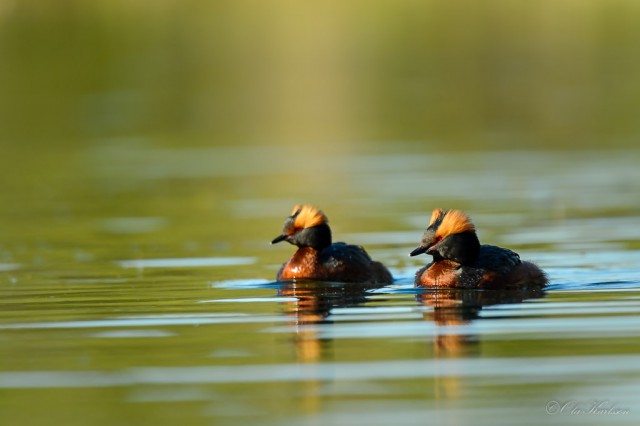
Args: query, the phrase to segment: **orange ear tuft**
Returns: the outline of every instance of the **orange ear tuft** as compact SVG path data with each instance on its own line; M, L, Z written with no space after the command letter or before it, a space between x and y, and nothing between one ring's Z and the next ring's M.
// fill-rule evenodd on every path
M292 214L294 217L294 226L297 228L307 228L324 224L328 223L328 219L322 211L313 206L309 205L296 205Z
M444 216L441 221L441 222L436 231L436 236L445 237L449 235L457 234L462 232L475 231L475 227L468 215L459 210L449 210L444 212Z
M432 225L437 219L445 214L445 212L444 210L440 208L436 208L432 213L429 223L429 225Z

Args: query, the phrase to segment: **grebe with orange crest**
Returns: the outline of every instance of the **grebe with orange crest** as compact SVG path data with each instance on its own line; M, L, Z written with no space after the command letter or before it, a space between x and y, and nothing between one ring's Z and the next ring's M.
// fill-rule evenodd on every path
M416 272L414 284L426 287L461 288L489 288L498 289L521 288L543 288L548 282L545 273L533 263L521 260L518 254L508 249L490 245L481 245L477 236L475 227L468 215L459 210L434 209L429 224L423 235L420 246L411 252L410 257L425 253L433 256L433 261Z
M283 281L304 279L309 280L382 284L390 284L393 280L392 276L385 266L379 262L373 261L362 247L339 242L333 243L331 231L326 215L316 207L309 205L296 205L290 216L286 218L281 235L272 240L272 245L285 240L299 248L281 268L277 274L277 281Z

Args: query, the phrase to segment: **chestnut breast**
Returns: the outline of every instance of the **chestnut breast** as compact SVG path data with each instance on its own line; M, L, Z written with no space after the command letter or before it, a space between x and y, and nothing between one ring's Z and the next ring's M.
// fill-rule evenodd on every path
M416 284L431 287L459 287L460 275L460 264L450 260L443 260L431 263L417 272L416 277Z
M319 252L311 247L302 247L296 251L289 261L285 263L279 272L277 278L279 280L286 280L308 278L323 279L318 276L323 275L321 270L324 269L319 263Z

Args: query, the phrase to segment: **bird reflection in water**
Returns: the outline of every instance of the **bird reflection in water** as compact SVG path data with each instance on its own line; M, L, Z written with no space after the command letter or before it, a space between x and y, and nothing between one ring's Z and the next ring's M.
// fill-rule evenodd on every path
M284 313L290 315L292 324L296 327L296 333L294 339L297 352L298 360L304 362L314 362L326 359L330 351L330 339L319 338L317 330L312 327L298 327L316 324L328 324L333 321L327 319L332 309L339 307L351 307L366 303L366 295L368 290L381 287L381 284L337 283L304 280L295 282L283 282L279 290L279 296L298 299L294 301L286 301L282 303Z
M434 356L451 357L471 356L479 352L479 342L475 335L460 333L454 327L468 324L479 317L480 311L485 307L495 305L520 303L527 299L540 298L544 296L543 290L539 287L508 290L449 289L430 289L418 294L417 299L422 305L432 308L424 311L424 319L435 323L437 327L434 339Z
M307 326L318 324L329 324L333 322L328 318L333 308L357 306L366 302L368 290L381 287L381 284L337 283L304 280L306 281L282 282L278 294L289 299L282 302L283 312L291 318L291 323L296 329L293 339L297 358L299 362L308 363L314 363L326 360L331 356L331 338L321 338L316 327ZM305 381L305 390L299 403L305 413L310 414L321 412L321 399L323 383L321 378Z
M486 307L495 305L520 303L527 299L542 298L545 292L539 287L511 290L446 289L430 289L418 294L417 299L422 305L433 309L426 309L423 316L425 320L434 322L436 326L435 333L433 337L433 358L470 358L480 356L481 352L481 343L478 337L471 333L461 333L457 327L466 325L478 319L480 311ZM434 394L437 400L445 400L458 399L462 394L466 386L464 376L450 375L437 375L434 379Z
M417 302L425 307L423 315L424 320L434 323L436 327L433 339L433 351L429 351L434 358L454 358L477 357L481 351L481 343L478 337L466 329L457 328L479 320L481 309L495 305L520 303L528 299L540 298L544 296L543 288L535 287L504 290L459 289L418 289L416 296ZM368 291L382 286L379 285L348 283L333 283L314 281L299 281L295 282L282 282L278 292L284 299L282 303L283 312L290 317L290 321L296 330L293 339L298 361L308 363L324 361L331 357L331 337L321 337L318 327L308 327L317 324L331 324L330 313L335 308L359 306L367 302ZM436 375L434 379L435 395L437 399L457 399L465 387L465 377L456 375L440 376ZM308 389L304 403L310 413L316 410L319 403L317 395L321 387L321 380L311 380L307 383Z

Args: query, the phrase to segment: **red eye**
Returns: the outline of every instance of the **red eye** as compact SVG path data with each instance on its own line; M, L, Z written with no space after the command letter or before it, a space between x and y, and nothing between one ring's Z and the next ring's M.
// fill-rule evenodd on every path
M442 238L443 237L439 236L437 237L436 238L436 244L440 242L442 239Z

